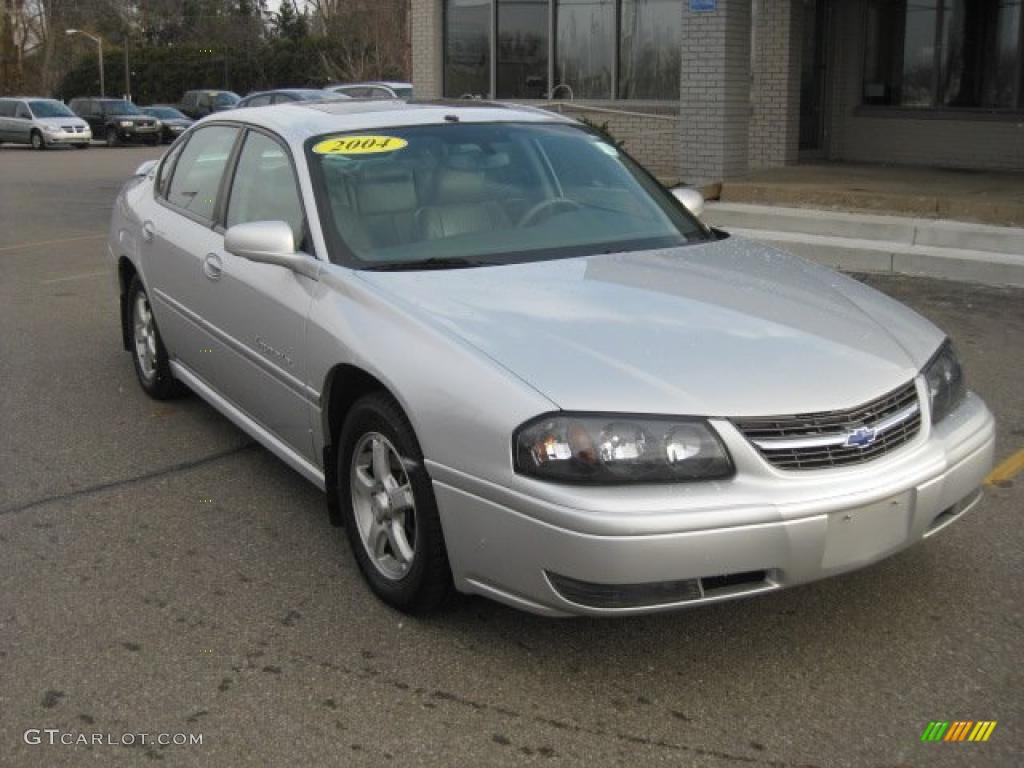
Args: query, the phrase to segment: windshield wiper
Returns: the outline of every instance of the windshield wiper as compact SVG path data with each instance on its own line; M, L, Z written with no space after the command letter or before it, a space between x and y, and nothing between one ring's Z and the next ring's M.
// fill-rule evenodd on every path
M365 267L369 271L411 271L445 269L453 269L489 266L487 262L460 257L433 257L422 260L386 262Z

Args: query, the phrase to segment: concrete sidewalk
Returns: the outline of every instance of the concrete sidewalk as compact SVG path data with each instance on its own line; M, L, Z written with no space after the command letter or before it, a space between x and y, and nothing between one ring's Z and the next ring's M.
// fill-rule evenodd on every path
M890 272L934 277L1001 286L1024 286L1024 228L997 226L945 220L744 204L709 202L704 215L706 222L735 234L764 242L812 260L849 271Z
M724 182L717 197L723 202L796 207L956 220L1006 226L1024 226L1024 174L896 166L867 165L840 163L817 163L762 170L739 179Z

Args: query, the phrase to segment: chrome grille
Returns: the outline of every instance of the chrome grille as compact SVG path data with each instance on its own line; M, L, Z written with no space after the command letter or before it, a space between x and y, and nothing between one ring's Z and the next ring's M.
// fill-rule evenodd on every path
M841 411L783 416L732 419L734 424L769 463L781 469L804 470L836 467L865 462L889 452L910 441L920 430L920 411L915 384L912 379L908 384L889 394L858 407Z

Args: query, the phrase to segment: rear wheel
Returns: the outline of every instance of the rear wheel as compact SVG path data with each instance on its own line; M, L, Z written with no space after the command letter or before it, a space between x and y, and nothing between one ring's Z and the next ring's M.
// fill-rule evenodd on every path
M451 592L451 573L439 517L430 479L423 465L423 456L412 428L398 404L386 394L376 393L364 397L354 404L341 430L338 455L338 484L339 504L350 545L364 578L378 597L399 610L411 613L426 613L439 607Z
M37 130L33 130L30 138L32 147L37 150L46 150L46 145L45 140L41 132Z
M174 378L169 366L168 356L159 333L146 292L137 276L132 278L128 296L128 304L131 314L131 348L134 367L140 384L145 392L155 399L163 400L178 396L184 391L183 385Z

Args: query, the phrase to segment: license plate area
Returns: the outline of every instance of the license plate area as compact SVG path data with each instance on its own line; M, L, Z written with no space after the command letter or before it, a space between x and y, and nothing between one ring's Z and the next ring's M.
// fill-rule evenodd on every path
M870 562L896 549L904 543L909 533L912 498L910 491L897 496L859 507L835 512L829 515L822 565L824 569L836 569Z

